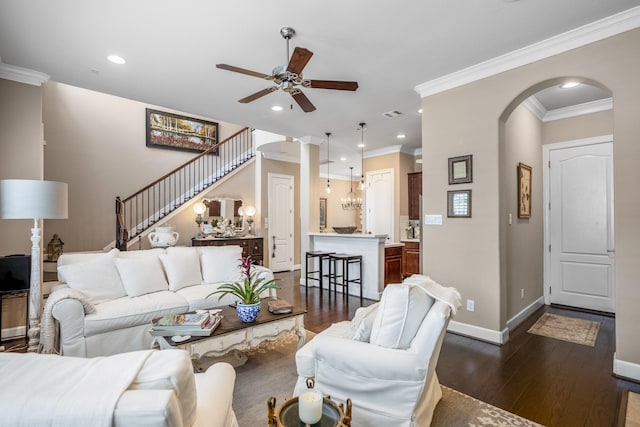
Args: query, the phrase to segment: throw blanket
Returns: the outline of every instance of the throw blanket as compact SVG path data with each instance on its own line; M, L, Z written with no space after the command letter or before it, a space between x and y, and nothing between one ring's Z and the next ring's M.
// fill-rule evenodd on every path
M0 424L17 427L28 426L111 427L113 423L113 413L119 398L135 378L140 369L153 350L145 350L106 357L88 358L65 357L56 355L0 353L0 376L4 384L0 389Z
M452 313L454 316L462 304L462 297L456 288L443 286L434 281L428 276L414 274L403 281L404 284L417 285L429 295L437 300L444 302L451 307Z
M68 287L59 286L54 293L53 291L49 296L43 311L41 322L39 353L57 353L59 347L58 343L59 335L58 325L53 317L52 312L53 306L58 302L65 299L76 299L82 303L85 313L89 314L95 312L95 307L82 292Z

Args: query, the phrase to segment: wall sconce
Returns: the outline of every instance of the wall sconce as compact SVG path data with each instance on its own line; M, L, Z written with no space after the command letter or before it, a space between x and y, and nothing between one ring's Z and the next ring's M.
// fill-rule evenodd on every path
M253 217L256 213L256 208L250 205L251 206L247 206L245 210L245 214L247 215L247 222L249 226L248 235L253 235L253 225L252 227L253 221L254 223Z
M194 212L197 214L195 221L198 226L198 232L196 236L196 238L202 238L203 236L201 229L201 226L203 222L203 218L202 216L206 211L207 208L205 204L201 202L197 202L193 207Z

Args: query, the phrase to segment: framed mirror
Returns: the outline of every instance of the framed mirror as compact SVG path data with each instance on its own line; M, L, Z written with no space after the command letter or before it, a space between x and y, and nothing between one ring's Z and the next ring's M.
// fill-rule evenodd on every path
M223 219L231 219L235 227L236 232L244 231L245 227L243 199L230 197L221 196L223 197L213 197L202 201L208 208L207 214L205 217L209 223L215 226L217 222Z

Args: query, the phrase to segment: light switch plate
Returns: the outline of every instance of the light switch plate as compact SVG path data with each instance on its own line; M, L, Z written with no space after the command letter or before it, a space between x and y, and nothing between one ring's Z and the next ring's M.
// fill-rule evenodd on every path
M425 215L425 222L424 220L425 225L442 225L442 215L432 215L429 214Z

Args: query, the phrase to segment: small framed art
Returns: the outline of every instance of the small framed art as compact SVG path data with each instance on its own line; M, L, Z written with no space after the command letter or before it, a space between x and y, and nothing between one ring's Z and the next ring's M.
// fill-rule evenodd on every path
M464 156L453 157L448 159L448 184L472 183L472 155L466 155Z
M532 171L532 167L520 162L517 168L518 184L517 182L518 194L518 218L531 218L531 193Z
M471 218L471 190L457 190L455 191L448 191L447 216L451 218Z

